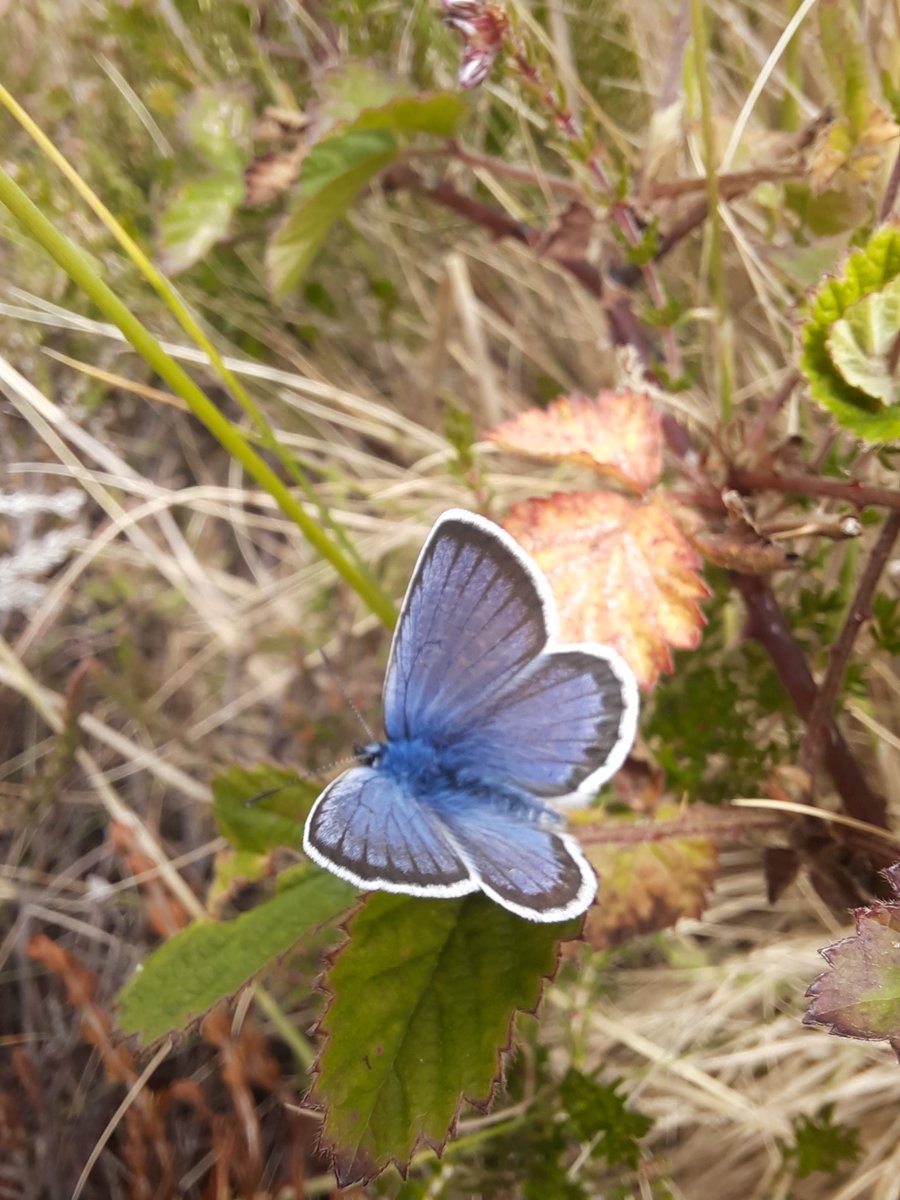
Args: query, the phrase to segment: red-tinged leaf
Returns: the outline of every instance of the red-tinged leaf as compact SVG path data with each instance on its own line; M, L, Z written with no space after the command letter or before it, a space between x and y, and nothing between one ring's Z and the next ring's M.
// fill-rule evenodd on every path
M611 492L558 494L548 499L535 499L514 505L504 523L507 530L530 552L547 575L559 608L562 641L594 641L614 647L630 664L642 688L652 689L661 673L672 669L671 648L696 648L705 620L697 602L709 593L698 573L700 560L665 501L658 497L641 502Z
M870 1040L888 1040L900 1057L900 862L884 873L897 897L893 901L881 902L855 910L856 933L819 951L828 963L828 969L812 984L807 993L811 999L803 1023L825 1025L834 1035Z
M324 982L333 998L321 1025L328 1038L320 1059L314 1099L325 1106L324 1135L334 1146L336 1173L341 1184L372 1176L393 1161L403 1173L417 1147L424 1142L439 1150L452 1129L463 1097L480 1104L489 1101L500 1072L502 1052L508 1048L515 1010L535 1010L545 979L556 972L559 939L575 937L580 923L540 924L522 920L479 894L456 900L426 900L382 893L370 897L348 924L349 939L335 956Z
M642 494L658 481L662 468L662 437L660 416L649 395L624 389L620 391L601 391L594 400L578 394L558 398L544 410L531 409L496 427L489 435L491 439L514 450L536 457L585 465L614 478L632 491Z
M600 878L598 902L588 910L583 936L595 949L605 950L638 935L670 927L683 917L699 917L704 910L707 896L713 884L718 864L718 852L715 843L704 837L667 836L628 846L591 841L588 833L582 846ZM604 826L591 832L602 835ZM666 817L663 809L656 817ZM648 826L648 837L654 831Z

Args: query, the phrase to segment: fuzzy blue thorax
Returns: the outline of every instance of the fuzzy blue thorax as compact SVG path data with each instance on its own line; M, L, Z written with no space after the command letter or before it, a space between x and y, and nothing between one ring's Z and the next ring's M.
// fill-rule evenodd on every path
M453 745L437 747L427 738L415 738L368 744L360 749L358 756L362 763L384 772L406 788L412 794L439 813L448 805L458 811L462 807L476 807L488 796L495 802L502 800L509 814L522 821L544 825L560 826L566 823L562 815L545 805L507 779L491 778L469 752L455 754Z

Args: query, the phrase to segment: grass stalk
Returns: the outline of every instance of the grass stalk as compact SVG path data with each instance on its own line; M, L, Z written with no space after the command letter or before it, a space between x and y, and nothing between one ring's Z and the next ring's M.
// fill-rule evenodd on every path
M719 190L717 172L717 149L713 118L714 114L708 69L708 44L706 32L704 0L691 0L691 11L695 74L698 86L701 110L701 122L710 228L709 261L709 283L716 319L715 325L716 339L714 358L716 366L716 384L719 397L721 419L726 423L733 413L734 376L732 358L733 349L729 329L726 281L723 245L722 220L719 208Z
M283 512L293 521L310 544L356 592L373 613L390 628L397 621L394 605L372 579L336 545L324 528L302 506L283 482L253 449L241 433L223 414L98 275L86 256L46 218L8 173L0 169L0 198L25 231L45 250L117 328L152 368L186 403L193 414L257 483L272 496Z
M277 457L284 470L317 508L323 525L327 526L361 573L366 573L365 566L344 534L331 520L327 510L320 502L308 480L293 458L283 450L263 413L235 374L230 370L216 347L168 279L153 263L58 148L4 86L0 82L0 101L93 212L146 280L154 289L185 332L207 356L211 366L235 400L258 428L262 445Z

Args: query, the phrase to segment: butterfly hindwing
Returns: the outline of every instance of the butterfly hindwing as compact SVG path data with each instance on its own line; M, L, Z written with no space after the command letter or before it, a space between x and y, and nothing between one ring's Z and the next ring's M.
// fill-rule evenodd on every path
M613 652L599 646L562 647L542 653L506 687L477 706L455 743L453 753L477 761L485 777L511 783L532 795L557 799L591 795L618 769L632 743L637 712L637 691L628 669Z
M501 804L482 803L474 806L460 798L460 804L443 807L441 816L460 853L467 861L482 890L505 908L527 919L543 922L562 921L582 913L592 901L597 889L597 878L574 838L539 821L511 813Z

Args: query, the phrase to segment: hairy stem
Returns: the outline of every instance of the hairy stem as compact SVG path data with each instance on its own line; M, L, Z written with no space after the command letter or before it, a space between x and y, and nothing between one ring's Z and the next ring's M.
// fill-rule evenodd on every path
M731 579L742 595L748 614L748 635L758 641L768 653L778 676L799 714L808 722L816 703L817 687L807 662L767 581L763 577L732 573ZM886 803L884 798L871 789L832 717L827 715L822 726L822 751L825 765L849 815L880 828L886 828Z
M825 727L831 716L857 634L865 621L871 616L871 605L878 582L900 531L900 511L895 510L887 516L858 585L843 626L830 651L829 665L810 712L806 734L800 756L800 765L811 774L815 767L821 752Z
M784 493L828 497L846 501L858 508L869 506L900 510L900 490L867 486L852 480L848 481L800 475L784 475L772 470L747 469L735 468L729 474L729 485L740 492L749 493L768 490Z

